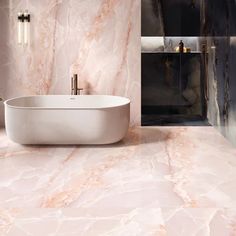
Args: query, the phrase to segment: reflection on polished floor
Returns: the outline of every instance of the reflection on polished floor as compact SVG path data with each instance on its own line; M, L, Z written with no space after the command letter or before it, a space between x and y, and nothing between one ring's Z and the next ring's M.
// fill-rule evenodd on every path
M3 129L0 135L0 235L20 236L31 235L57 235L62 236L87 235L137 235L144 236L148 235L199 236L227 236L236 235L236 151L217 130L212 127L147 127L131 129L125 140L117 144L101 146L21 146L8 140Z

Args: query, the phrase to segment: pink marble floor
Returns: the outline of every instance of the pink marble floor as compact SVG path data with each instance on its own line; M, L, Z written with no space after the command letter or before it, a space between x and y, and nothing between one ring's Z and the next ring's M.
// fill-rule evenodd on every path
M161 236L165 235L176 236L231 236L236 235L236 150L212 127L144 127L130 130L125 140L117 144L104 146L63 146L59 147L45 146L38 147L22 146L13 143L7 139L3 129L0 134L0 235L15 236L49 235L54 236L100 235L143 236L150 235Z

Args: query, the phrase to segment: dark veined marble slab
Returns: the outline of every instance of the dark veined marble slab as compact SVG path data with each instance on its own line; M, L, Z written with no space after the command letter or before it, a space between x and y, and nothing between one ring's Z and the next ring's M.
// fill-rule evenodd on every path
M142 36L236 36L236 0L142 0Z

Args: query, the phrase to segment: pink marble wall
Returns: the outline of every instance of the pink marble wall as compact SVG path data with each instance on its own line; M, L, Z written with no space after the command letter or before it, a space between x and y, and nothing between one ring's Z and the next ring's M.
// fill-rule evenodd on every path
M0 72L3 66L2 60L7 57L7 61L8 69L5 76L1 78L0 92L4 98L10 98L16 96L39 94L70 94L70 75L74 72L78 73L80 81L80 86L85 88L84 94L109 94L125 96L131 98L131 125L138 125L140 122L140 109L141 105L140 96L141 90L140 75L140 4L140 0L49 0L34 1L22 0L9 0L7 5L0 5L0 11L4 9L8 18L9 30L8 35L10 40L1 39L1 47L5 46L9 49L7 55L1 55ZM28 9L32 16L31 25L31 41L30 45L26 47L22 47L17 44L17 20L16 22L17 11ZM3 80L5 83L3 87Z
M10 53L10 48L8 44L9 40L9 24L8 3L9 5L8 0L1 0L0 3L0 13L1 17L0 24L0 96L1 98L6 96L6 82L9 77L10 65L9 67L10 58L9 51ZM4 103L0 102L0 127L4 122L4 109L3 104Z

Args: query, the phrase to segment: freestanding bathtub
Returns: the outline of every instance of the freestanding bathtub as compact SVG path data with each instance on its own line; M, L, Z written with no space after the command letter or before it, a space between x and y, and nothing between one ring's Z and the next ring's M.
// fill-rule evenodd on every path
M126 134L129 126L130 116L130 100L123 97L104 95L81 95L77 96L69 95L44 95L42 96L33 96L21 97L10 99L4 102L5 108L5 120L7 136L14 142L22 144L108 144L120 141Z

